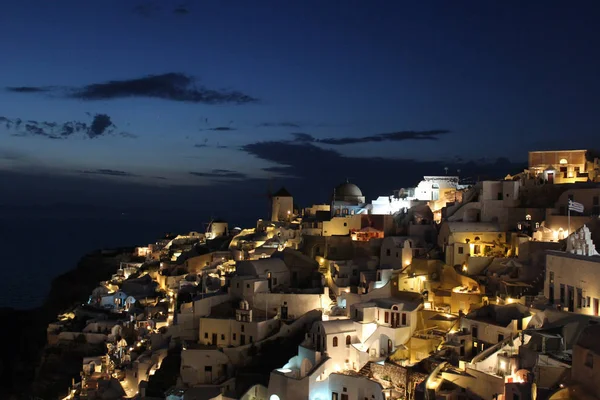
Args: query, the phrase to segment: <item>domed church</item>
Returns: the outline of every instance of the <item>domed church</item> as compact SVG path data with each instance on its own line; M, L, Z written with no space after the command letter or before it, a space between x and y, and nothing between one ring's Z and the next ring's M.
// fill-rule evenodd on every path
M362 192L358 186L346 180L347 181L335 187L333 194L331 210L333 216L340 216L360 214L367 214L368 212L365 201L365 196L363 196Z

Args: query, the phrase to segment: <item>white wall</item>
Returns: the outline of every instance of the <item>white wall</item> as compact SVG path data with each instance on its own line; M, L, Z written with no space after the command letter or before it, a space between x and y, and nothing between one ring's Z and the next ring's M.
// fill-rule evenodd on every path
M351 230L361 230L361 215L348 215L350 216L338 217L334 217L329 221L323 221L323 236L344 235L348 235Z
M572 287L574 291L574 310L568 310L579 314L592 315L598 315L595 305L597 302L600 308L600 263L595 261L598 257L577 256L566 253L554 251L548 251L546 257L546 274L544 286L544 294L546 298L550 299L550 279L552 272L554 277L554 304L560 304L560 287L562 283L565 287L565 307L568 300L568 286ZM577 288L582 289L583 299L581 308L578 307ZM590 305L586 308L588 296L590 299Z
M299 317L312 310L317 309L329 309L332 302L328 293L330 288L324 287L324 294L303 294L281 293L256 293L252 301L253 307L258 309L265 310L268 308L272 311L275 307L279 311L280 306L286 301L288 309L288 314L292 319L292 316Z
M281 197L276 196L272 200L272 221L279 221L281 222L289 220L293 212L293 198L289 196Z
M181 353L181 360L180 373L183 383L190 386L202 384L211 384L219 378L226 375L230 364L229 359L225 354L217 350L184 349ZM212 370L209 376L205 373L205 368L209 366Z
M232 319L206 318L200 318L199 337L199 342L208 345L212 344L213 334L217 335L217 341L216 345L220 347L234 346L238 346L242 345L242 336L244 341L244 345L259 341L264 339L275 331L276 331L280 324L280 320L276 319L260 320L254 320L251 322L243 322Z

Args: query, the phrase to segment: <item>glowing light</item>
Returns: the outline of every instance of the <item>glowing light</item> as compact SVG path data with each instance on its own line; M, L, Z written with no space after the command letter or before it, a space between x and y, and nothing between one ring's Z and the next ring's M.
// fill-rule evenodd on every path
M506 369L506 361L502 360L500 360L499 366L502 371L505 371Z
M274 394L272 394L269 398L269 400L280 400L280 397L278 395Z
M430 302L425 302L424 305L424 309L429 310L433 309L432 308L432 303Z
M281 369L277 369L277 371L285 374L292 372L292 370L288 368L279 368Z
M410 260L406 260L405 263L406 266L410 265Z

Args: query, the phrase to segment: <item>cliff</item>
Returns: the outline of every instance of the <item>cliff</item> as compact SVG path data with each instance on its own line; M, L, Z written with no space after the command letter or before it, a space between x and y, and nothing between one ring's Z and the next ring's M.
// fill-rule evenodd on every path
M78 263L76 268L55 278L52 282L48 297L41 307L28 310L18 310L6 308L0 309L0 316L4 322L0 335L4 347L0 354L0 399L25 399L32 395L47 399L51 399L64 392L71 380L69 368L65 368L58 371L43 364L42 359L46 362L57 359L54 353L46 354L46 330L49 323L56 320L58 314L75 305L87 301L89 295L99 282L108 279L115 273L120 261L126 261L134 249L123 248L107 251L96 251L84 256ZM74 357L70 356L70 364L78 363L77 372L81 367L81 359L83 352L77 351Z

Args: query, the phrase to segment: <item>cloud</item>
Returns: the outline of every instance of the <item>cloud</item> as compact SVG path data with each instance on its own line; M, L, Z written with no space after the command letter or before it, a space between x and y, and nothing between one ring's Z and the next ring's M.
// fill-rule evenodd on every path
M190 172L190 174L196 176L200 177L213 178L221 178L221 179L225 178L232 179L242 179L247 177L247 175L243 173L230 170L222 169L214 169L208 172Z
M439 140L439 136L449 134L450 130L441 130L418 131L400 131L389 133L384 133L361 137L352 137L330 138L318 139L306 133L293 133L294 139L295 141L308 143L311 142L332 145L342 145L363 143L372 142L397 141L416 140L423 140L434 141Z
M292 133L293 138L294 136L294 141L301 142L313 142L316 140L315 139L312 135L305 133Z
M100 175L108 176L121 177L135 177L139 176L125 171L108 169L96 169L94 170L83 170L78 172L85 174Z
M28 159L28 158L24 153L10 149L0 147L0 160L15 161L24 161Z
M44 137L50 139L66 139L77 134L81 134L90 138L95 138L112 134L117 128L110 118L107 114L95 114L92 119L91 123L76 121L70 121L63 123L30 120L24 121L18 118L11 118L0 116L0 127L3 127L13 135L18 137L33 136ZM120 132L120 136L131 137L135 135L125 132Z
M69 97L90 101L97 100L107 100L132 97L156 98L181 102L212 104L242 104L258 102L258 99L238 91L216 90L207 88L197 84L195 79L182 73L168 73L159 75L151 75L140 78L124 80L116 80L88 85L81 88L75 89L68 94Z
M10 92L21 93L36 93L49 92L55 90L55 88L51 87L36 87L26 86L23 86L19 87L6 87L5 89Z
M502 178L508 173L521 172L525 165L508 163L503 159L501 163L493 162L483 164L474 162L460 163L445 163L434 161L422 161L415 159L409 159L347 156L333 149L322 148L313 142L280 140L282 141L268 141L246 144L239 150L272 164L262 170L275 175L275 179L283 179L294 182L289 184L290 187L296 187L311 194L310 198L326 199L330 196L332 188L347 178L359 186L369 198L375 198L380 195L391 194L393 190L405 187L413 187L426 175L446 175L444 167L448 167L448 174L456 174L457 169L461 169L460 175L464 177L468 176L491 179Z
M181 6L178 6L173 9L173 13L177 15L186 15L190 13L190 11L188 7L184 5L179 5Z
M106 114L96 114L94 117L90 127L89 126L88 134L90 138L94 138L100 136L106 132L111 133L116 127L112 122L110 117Z
M233 127L223 126L218 126L218 127L202 129L199 130L202 131L234 131L237 129Z
M132 13L145 17L150 17L160 10L160 8L156 3L151 1L147 1L139 4L134 7L132 11L134 12Z
M282 121L284 122L264 122L258 125L258 127L273 128L279 127L284 128L299 128L302 126L298 123L286 121Z

